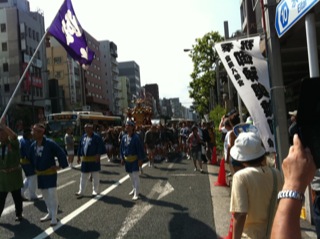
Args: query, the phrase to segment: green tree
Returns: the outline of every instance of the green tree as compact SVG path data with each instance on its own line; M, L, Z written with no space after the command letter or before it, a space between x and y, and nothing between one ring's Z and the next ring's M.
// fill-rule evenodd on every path
M217 105L210 113L209 117L213 120L215 127L216 140L217 150L218 153L221 154L223 153L223 141L221 141L221 133L219 130L219 126L222 116L226 114L226 109L219 105Z
M209 113L210 94L210 90L215 86L215 81L216 75L215 71L216 67L216 59L220 58L214 48L214 44L223 40L223 37L220 36L218 32L209 32L201 38L197 38L195 43L190 51L189 55L193 62L193 71L190 76L191 76L192 80L189 85L189 94L193 101L193 105L195 109L202 118L204 114Z

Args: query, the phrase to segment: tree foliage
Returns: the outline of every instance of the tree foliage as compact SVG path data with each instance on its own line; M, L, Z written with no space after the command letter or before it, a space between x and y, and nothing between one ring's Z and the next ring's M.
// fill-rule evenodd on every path
M197 38L195 44L193 45L189 55L193 62L193 71L190 76L191 76L192 80L189 85L189 94L193 101L194 107L201 117L205 114L209 113L210 93L210 89L214 88L216 75L215 71L216 65L216 59L218 59L218 55L214 48L214 44L223 40L223 37L220 36L218 32L209 32L201 38Z
M226 109L223 107L219 105L218 105L210 112L209 117L214 123L215 129L216 141L217 151L220 153L224 152L223 151L223 143L224 143L221 139L221 133L219 130L219 126L222 116L226 114Z

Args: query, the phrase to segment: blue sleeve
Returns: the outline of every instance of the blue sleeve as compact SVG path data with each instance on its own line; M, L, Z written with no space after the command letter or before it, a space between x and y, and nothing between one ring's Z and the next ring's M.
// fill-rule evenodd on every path
M82 149L82 142L84 137L83 135L80 139L78 145L77 154L78 158L79 156L83 156Z
M137 151L138 159L141 160L145 159L145 155L144 148L139 136L136 133L135 135L135 139L136 137L135 143L136 141L136 147Z
M99 147L98 146L98 151L100 155L105 154L107 153L104 142L103 143L102 137L97 135L97 139Z
M69 166L68 165L66 154L64 150L56 143L53 141L52 140L50 144L55 155L58 159L59 165L61 168L65 168Z

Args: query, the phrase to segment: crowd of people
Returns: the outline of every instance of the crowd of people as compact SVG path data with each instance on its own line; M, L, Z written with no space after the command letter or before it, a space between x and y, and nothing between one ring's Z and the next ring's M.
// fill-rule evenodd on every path
M43 199L47 208L47 214L39 220L42 222L49 221L51 226L55 226L58 222L57 215L58 206L57 183L57 171L61 168L74 167L74 156L77 155L77 163L81 165L81 171L79 189L75 194L78 198L83 197L88 180L92 181L92 196L94 197L99 194L99 186L100 180L99 175L101 168L101 156L106 153L110 161L119 160L129 175L134 189L128 194L133 196L132 200L138 200L140 191L139 170L142 174L142 162L148 160L150 167L154 167L154 161L162 159L169 161L168 152L183 152L183 157L192 158L196 169L196 161L200 163L199 171L203 172L201 160L207 161L207 155L206 150L198 151L198 147L207 149L215 144L213 138L214 134L204 123L202 127L192 126L198 130L190 130L191 126L184 123L162 126L164 125L136 126L134 121L128 120L124 127L110 127L103 131L98 130L91 122L84 125L84 131L75 153L75 142L72 129L68 128L64 137L65 149L45 135L46 128L44 124L38 123L23 131L23 136L19 139L15 132L1 121L0 126L0 217L4 209L7 193L11 193L14 201L16 213L16 221L23 220L22 209L22 201ZM37 189L41 192L42 196L37 194ZM193 138L196 132L198 138Z
M143 144L146 155L144 161L148 161L148 167L155 167L155 161L165 160L167 163L170 159L169 153L180 153L183 158L191 159L191 155L190 151L192 142L191 141L193 133L192 131L192 127L196 127L198 129L198 133L202 141L200 142L201 146L201 162L207 162L211 160L212 151L216 144L216 140L213 123L204 122L200 125L194 124L193 122L181 121L181 122L163 125L162 124L142 125L135 125L134 131L135 130ZM120 154L120 146L121 140L126 131L125 126L121 127L118 126L114 127L108 127L103 130L95 130L95 132L101 136L105 145L108 157L108 161L121 161ZM197 169L196 165L194 169Z
M299 238L299 217L306 187L317 178L315 165L309 149L303 147L298 136L294 135L292 145L282 166L284 179L277 168L269 166L266 159L266 153L259 135L255 132L243 132L237 135L232 128L240 122L237 111L222 117L219 129L223 136L220 140L224 141L223 159L229 166L229 173L232 178L230 210L233 220L233 238ZM79 190L75 195L79 198L83 196L88 180L92 180L92 197L99 195L99 173L101 169L101 156L106 153L111 161L118 158L130 177L132 184L132 189L129 193L133 200L139 200L140 186L139 172L143 174L142 169L143 161L148 161L149 167L154 167L154 161L159 158L169 162L169 153L174 152L179 153L183 159L193 159L194 171L203 172L203 162L210 161L213 150L216 145L216 139L213 124L204 122L200 125L183 122L179 124L165 125L136 126L134 121L129 119L123 128L110 127L104 131L95 130L93 124L87 123L84 127L85 132L79 142L77 153L77 163L81 165L81 172ZM73 167L74 151L74 140L72 136L72 130L68 129L65 136L65 149L61 148L57 143L45 136L45 126L39 123L24 131L24 135L19 141L16 133L1 121L0 131L0 217L4 208L7 194L11 192L15 205L16 221L23 221L22 204L23 200L37 200L43 197L48 211L44 217L40 218L41 222L50 220L50 225L54 227L57 223L58 198L57 191L57 172L60 168ZM36 195L36 185L42 194ZM297 226L292 229L291 225Z

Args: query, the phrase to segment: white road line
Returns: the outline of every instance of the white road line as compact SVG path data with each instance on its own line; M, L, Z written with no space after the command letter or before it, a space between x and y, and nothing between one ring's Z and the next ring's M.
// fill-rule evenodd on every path
M2 216L5 215L15 212L15 208L14 204L12 205L11 205L5 208L2 214ZM23 202L23 207L29 206L33 204L33 202Z
M91 206L95 203L101 198L109 193L127 180L129 179L129 175L127 175L121 179L102 192L98 195L84 204L80 207L75 210L59 221L57 225L53 227L48 228L42 233L35 237L34 239L42 239L47 237L53 233L61 227L66 224L85 210ZM146 163L141 167L144 167L148 164Z
M5 208L2 214L2 215L6 215L11 213L15 211L15 208L14 204L11 205ZM59 190L72 184L76 182L77 181L72 180L74 181L71 181L58 187L57 186L57 190ZM23 208L24 208L33 204L35 202L29 201L27 202L23 202Z
M7 207L3 210L2 216L9 214L15 211L15 207L14 204ZM57 186L57 190L59 190L70 185L71 184L75 183L76 181L73 180L69 182L58 187ZM59 170L57 173L60 174L70 170L72 170L72 168L68 167L67 168ZM33 202L24 202L23 205L23 207L29 206L33 204ZM81 164L77 164L79 165L73 166L77 168L81 166ZM107 156L103 156L100 158L105 159L107 158Z
M121 239L125 237L126 235L143 216L154 206L147 201L145 201L138 204L137 204L133 207L124 221L121 228L118 233L116 239ZM172 186L171 186L169 182L167 182L165 186L162 186L163 181L161 180L156 184L155 184L151 191L147 196L147 198L152 198L157 192L159 195L157 199L158 200L164 197L170 193L174 190Z

